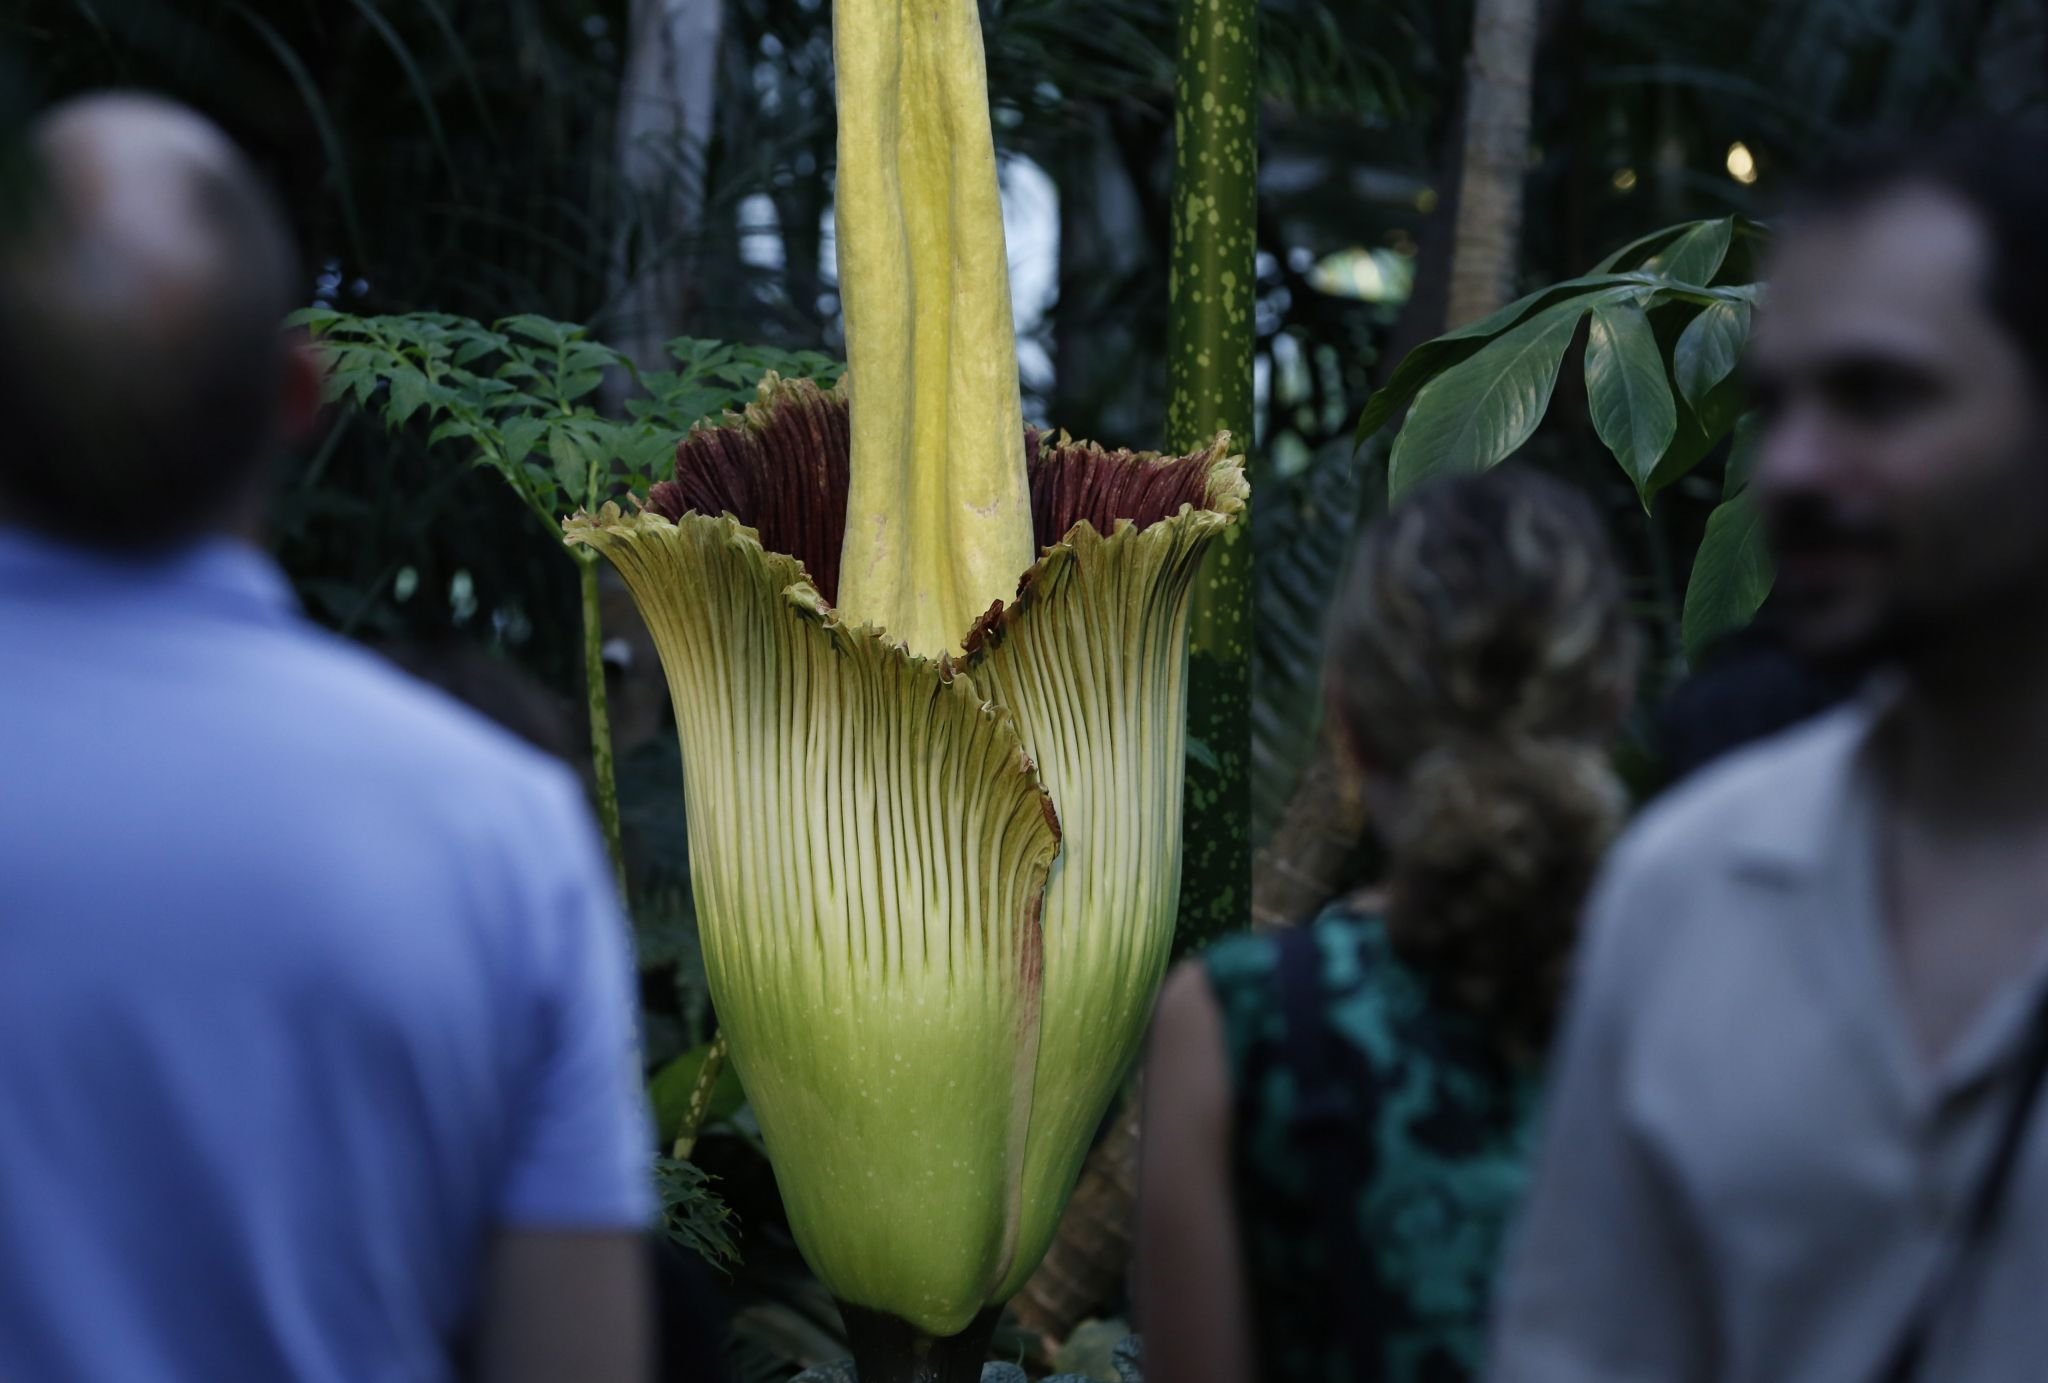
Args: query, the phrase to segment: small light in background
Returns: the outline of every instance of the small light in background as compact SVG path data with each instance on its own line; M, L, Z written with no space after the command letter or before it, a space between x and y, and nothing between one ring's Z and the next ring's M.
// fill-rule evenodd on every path
M1729 145L1725 162L1727 171L1732 178L1743 185L1753 184L1758 177L1754 156L1744 143L1737 141Z
M1413 288L1414 268L1412 258L1395 250L1355 247L1330 254L1314 263L1307 273L1308 283L1318 291L1333 296L1368 302L1398 304L1406 301Z
M1425 215L1430 214L1438 204L1438 194L1434 188L1425 186L1417 191L1414 198L1414 205L1417 211Z
M1611 180L1613 187L1618 191L1626 193L1632 190L1637 184L1637 172L1631 167L1624 166L1614 173Z

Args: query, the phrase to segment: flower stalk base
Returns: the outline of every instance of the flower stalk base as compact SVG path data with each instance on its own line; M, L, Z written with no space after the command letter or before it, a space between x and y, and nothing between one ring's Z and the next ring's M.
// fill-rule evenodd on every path
M979 1313L962 1332L938 1339L924 1334L909 1323L893 1315L838 1302L854 1358L859 1383L978 1383L1002 1308L994 1305Z

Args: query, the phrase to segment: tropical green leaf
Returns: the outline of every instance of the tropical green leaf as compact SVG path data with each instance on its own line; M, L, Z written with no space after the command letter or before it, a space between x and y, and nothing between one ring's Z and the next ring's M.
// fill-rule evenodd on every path
M1658 229L1625 244L1608 255L1595 266L1591 273L1602 274L1619 270L1625 261L1634 259L1640 254L1645 256L1702 223L1682 223Z
M1418 392L1407 421L1393 443L1390 467L1390 493L1395 498L1437 474L1482 471L1502 461L1528 439L1547 410L1562 358L1582 318L1596 303L1592 297L1582 295L1545 309L1483 347L1469 359L1438 375Z
M1476 354L1485 343L1482 339L1470 337L1439 337L1420 345L1403 358L1386 384L1374 392L1367 401L1355 433L1354 444L1359 447L1388 424L1401 409L1411 401L1419 390L1440 374Z
M1721 301L1703 308L1680 335L1674 354L1673 368L1682 395L1697 407L1703 398L1734 371L1749 333L1752 311L1745 301Z
M1739 376L1731 375L1706 393L1697 406L1680 396L1677 401L1678 423L1672 442L1652 474L1647 490L1653 494L1682 478L1710 454L1730 434L1747 403L1746 391Z
M1743 415L1736 423L1724 475L1723 500L1732 499L1746 490L1753 470L1761 421L1753 411Z
M1682 617L1682 635L1687 657L1695 661L1716 642L1746 626L1771 590L1774 572L1757 509L1747 494L1720 503L1711 515L1687 586Z
M1592 419L1597 433L1617 458L1647 504L1649 479L1674 438L1677 424L1676 410L1660 353L1647 316L1637 304L1625 300L1601 303L1593 309L1585 360L1585 376Z
M1387 383L1371 395L1361 416L1353 442L1359 446L1384 427L1431 380L1477 353L1488 341L1534 312L1582 294L1606 294L1619 287L1652 291L1662 283L1652 275L1599 273L1561 282L1534 292L1482 318L1422 344L1405 356Z
M1650 259L1646 266L1663 276L1681 283L1704 286L1710 284L1728 253L1733 233L1733 217L1695 223L1668 246Z

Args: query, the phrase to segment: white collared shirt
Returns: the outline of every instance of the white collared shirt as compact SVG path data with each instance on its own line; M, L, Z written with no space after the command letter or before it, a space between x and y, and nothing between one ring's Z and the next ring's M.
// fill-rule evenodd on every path
M1867 747L1882 704L1872 696L1735 758L1648 813L1617 849L1590 906L1583 968L1559 1053L1538 1168L1497 1301L1491 1377L1497 1383L1712 1380L1722 1383L1871 1383L1961 1218L2013 1091L2012 1062L2048 968L2015 977L1938 1067L1918 1054L1898 1000L1879 899L1879 806ZM2001 1219L1983 1243L1923 1361L1927 1383L2007 1383L2048 1378L2048 1104L2023 1145Z

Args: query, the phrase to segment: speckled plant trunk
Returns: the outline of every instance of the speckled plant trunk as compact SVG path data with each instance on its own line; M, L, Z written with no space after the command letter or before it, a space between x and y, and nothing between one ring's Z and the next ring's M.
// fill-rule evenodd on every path
M1168 437L1173 450L1225 432L1241 441L1249 468L1252 429L1257 175L1256 7L1251 0L1182 0L1178 30L1170 300ZM1213 762L1190 764L1178 930L1182 942L1205 940L1247 925L1251 895L1249 763L1251 564L1249 534L1240 522L1215 543L1192 595L1188 734L1207 748ZM1044 1262L1014 1303L1020 1319L1051 1337L1061 1338L1113 1291L1130 1254L1138 1142L1135 1116L1128 1116L1090 1153L1070 1212Z
M1170 290L1168 449L1190 450L1223 430L1241 440L1249 463L1252 440L1257 148L1257 12L1253 0L1182 0L1178 30ZM1250 902L1249 763L1251 568L1249 532L1239 523L1216 544L1195 589L1191 629L1189 736L1206 747L1215 762L1191 769L1179 924L1184 939L1203 940L1245 926Z

